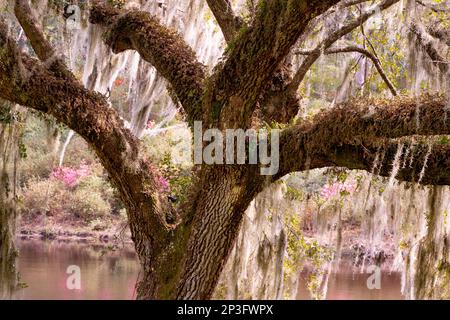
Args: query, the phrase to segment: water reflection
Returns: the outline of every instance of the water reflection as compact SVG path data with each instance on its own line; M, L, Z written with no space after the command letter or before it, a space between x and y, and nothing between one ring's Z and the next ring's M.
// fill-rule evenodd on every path
M369 289L367 285L367 280L373 274L369 273L361 273L359 268L354 268L351 264L343 263L339 267L339 271L331 274L329 279L326 299L331 300L399 300L403 299L401 292L401 274L397 272L389 272L385 270L381 270L381 280L379 289ZM308 272L304 271L300 276L297 299L302 300L310 299L309 293L307 286Z
M135 282L139 274L139 267L133 248L120 249L113 251L101 246L96 247L88 244L60 243L60 242L23 241L18 244L20 254L19 259L19 268L21 275L21 279L28 287L19 291L14 298L19 299L135 299ZM331 275L328 292L327 299L402 299L400 292L400 274L383 272L381 282L381 289L368 290L366 283L369 274L354 273L352 267L343 265L338 272ZM80 266L81 275L81 290L67 290L66 280L70 275L66 273L67 268L72 265ZM306 284L307 273L302 273L299 286L298 299L310 299Z
M17 293L15 299L121 299L133 299L135 295L134 290L139 270L139 266L134 253L131 249L121 249L112 251L104 247L95 247L85 244L32 241L19 242L19 268L22 280L28 286ZM67 268L72 265L79 266L81 274L81 290L67 290L67 280L70 275L66 273Z

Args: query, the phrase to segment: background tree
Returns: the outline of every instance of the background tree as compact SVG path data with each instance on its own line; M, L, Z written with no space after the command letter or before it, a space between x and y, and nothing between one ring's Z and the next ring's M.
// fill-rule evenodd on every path
M20 156L21 144L21 132L20 115L18 111L18 107L14 106L7 102L0 100L0 151L2 156L0 162L0 293L0 297L9 297L17 287L19 278L16 268L16 263L17 253L14 242L15 230L17 211L17 192L16 188L17 184L17 167Z

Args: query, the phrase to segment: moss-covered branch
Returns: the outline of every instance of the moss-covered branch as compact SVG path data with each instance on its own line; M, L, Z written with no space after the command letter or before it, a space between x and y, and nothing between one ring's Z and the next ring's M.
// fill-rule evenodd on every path
M201 119L202 111L201 103L203 91L203 84L206 77L205 67L197 61L196 54L185 42L180 35L164 26L148 12L136 11L123 12L105 5L95 4L91 10L89 19L91 23L104 26L106 30L104 39L106 43L116 54L128 50L136 50L143 58L154 66L157 70L169 83L188 116L190 122Z
M297 115L300 105L297 94L297 90L305 75L324 50L328 48L338 40L359 26L366 21L378 11L374 9L362 14L359 18L347 23L341 28L332 33L313 50L309 52L307 56L293 77L290 74L290 70L278 70L272 80L268 83L268 87L259 103L263 120L269 123L273 121L280 123L288 123L291 119ZM366 1L356 0L338 2L336 6L330 8L325 14L335 13L335 12ZM379 4L380 11L386 9L400 0L385 0ZM307 26L309 30L313 29L318 17ZM395 87L387 85L395 96ZM302 36L304 38L308 35L305 31ZM381 67L378 63L377 69L382 71ZM386 76L387 83L391 83Z
M146 221L144 234L150 237L162 238L170 227L166 221L166 217L170 210L164 195L158 195L158 177L156 171L147 159L143 158L139 150L139 142L124 126L123 122L115 110L109 106L105 97L97 93L85 89L82 84L72 78L57 75L48 68L45 63L38 61L19 51L14 40L8 36L7 27L4 23L0 22L0 98L52 115L58 122L63 123L83 137L95 151L121 195L125 205L128 207L130 221L139 220Z
M379 175L390 175L390 169L398 142L388 141L392 139L414 136L450 135L450 127L447 120L450 112L447 106L448 100L442 95L425 95L417 99L400 97L389 100L375 101L355 101L340 105L316 116L312 121L284 130L280 138L280 172L275 179L292 172L331 166L337 166L372 171L375 155L377 151L386 155L382 161L385 162ZM449 147L444 144L437 144L432 146L427 169L424 173L420 183L435 184L450 184L449 168L450 158ZM397 178L409 181L418 181L421 173L418 167L422 168L427 152L423 151L428 145L416 146L415 153L411 166L402 169Z
M390 177L394 169L393 165L400 151L401 155L398 170L395 178L401 181L413 182L417 182L424 185L450 185L450 143L447 142L447 138L435 137L433 143L426 142L423 138L419 143L413 139L401 139L400 141L388 140L381 142L356 145L345 145L337 147L330 153L326 159L328 163L326 166L333 166L344 167L354 170L364 170L385 177Z

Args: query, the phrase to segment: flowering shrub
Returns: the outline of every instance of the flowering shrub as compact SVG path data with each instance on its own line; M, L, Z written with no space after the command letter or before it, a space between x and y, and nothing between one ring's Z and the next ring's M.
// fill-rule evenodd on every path
M96 190L94 190L88 186L79 186L73 190L68 190L63 187L64 183L56 179L44 180L37 180L31 179L23 193L23 201L20 210L22 217L25 221L38 221L35 216L44 215L48 215L61 222L66 222L70 221L80 225L84 225L97 217L108 217L113 210L109 199L103 199L102 195Z
M83 161L77 169L69 167L58 167L53 170L51 177L64 183L66 187L72 188L76 186L81 178L89 176L91 174L91 170L89 166Z
M320 196L326 200L329 200L338 196L343 196L351 194L355 191L356 187L354 183L342 182L336 182L332 184L328 184L323 187L320 192Z

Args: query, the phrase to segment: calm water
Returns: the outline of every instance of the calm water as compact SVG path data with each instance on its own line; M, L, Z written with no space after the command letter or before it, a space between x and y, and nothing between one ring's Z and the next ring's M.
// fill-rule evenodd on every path
M19 267L22 279L28 286L17 294L16 298L21 299L131 299L135 297L134 291L136 280L139 274L139 267L134 252L130 249L121 249L113 251L100 247L94 247L84 244L32 241L24 241L19 243L20 256L19 261ZM343 268L336 274L332 275L329 282L328 299L401 299L400 288L400 274L382 273L381 290L369 290L366 284L367 278L371 275L361 274L353 274L350 268ZM79 266L81 273L81 290L68 290L66 283L69 276L66 272L70 265ZM303 281L300 283L298 299L310 299ZM306 276L302 274L302 279Z
M392 273L385 271L381 271L381 278L380 289L369 289L367 285L367 280L374 273L361 273L359 268L355 271L353 267L347 264L343 264L339 269L338 273L331 274L328 285L327 299L338 300L398 300L403 299L401 292L401 273ZM300 277L300 281L297 298L300 300L310 299L308 291L305 284L307 277L306 273L302 273Z
M25 241L18 244L20 254L19 259L19 268L22 281L26 283L28 287L20 291L16 298L23 299L133 299L135 285L139 272L139 268L134 251L125 249L112 251L102 247L93 247L87 244L59 243L55 241L48 242L36 241ZM68 277L72 274L67 274L67 268L72 265L79 266L81 278L81 290L68 290L66 284Z

